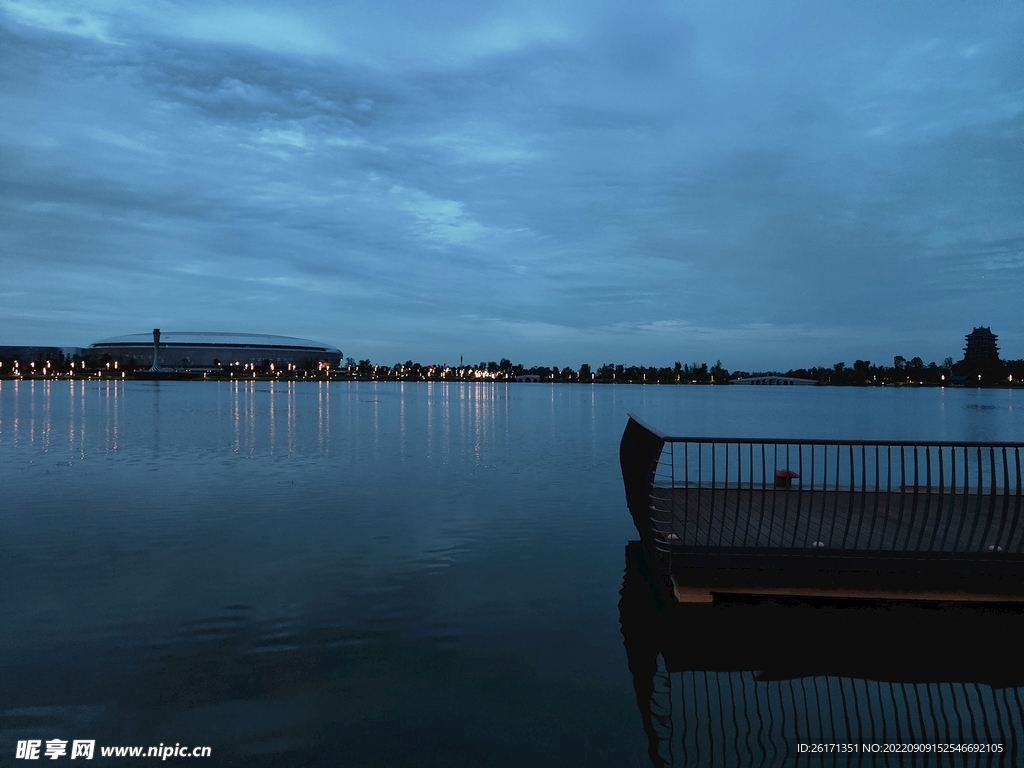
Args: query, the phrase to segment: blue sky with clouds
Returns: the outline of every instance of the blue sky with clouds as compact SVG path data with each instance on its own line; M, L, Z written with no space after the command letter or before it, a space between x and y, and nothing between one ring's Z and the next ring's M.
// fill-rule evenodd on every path
M960 355L964 335L977 325L991 325L1006 357L1024 358L1024 8L1021 2L876 3L328 2L162 2L0 0L0 344L85 345L102 337L151 329L248 331L312 337L378 362L512 359L529 364L714 362L749 370L919 355L928 360Z

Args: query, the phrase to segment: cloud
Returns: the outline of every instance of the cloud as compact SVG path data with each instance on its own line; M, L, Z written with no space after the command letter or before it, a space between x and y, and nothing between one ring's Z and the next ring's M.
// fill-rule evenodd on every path
M10 15L17 23L44 30L89 38L106 43L114 42L109 32L107 23L97 15L89 12L88 6L73 3L61 4L34 2L30 0L0 0L0 11Z
M279 128L275 129L264 129L260 132L258 140L260 143L274 145L299 148L302 149L308 146L307 138L301 127L286 129Z
M484 235L488 231L485 227L465 214L462 203L432 196L420 190L404 188L396 185L389 190L398 200L399 207L412 214L418 223L418 229L430 240L452 245L468 243Z
M100 127L94 127L89 130L89 135L96 140L120 149L127 149L135 152L154 153L158 151L144 143L107 129Z
M806 364L813 355L889 358L909 340L957 352L965 327L984 322L1012 342L1024 230L1024 61L1019 43L1024 24L1020 6L889 5L874 11L807 4L735 3L728 10L658 3L624 12L613 4L340 3L94 3L78 7L32 1L0 5L0 261L11 319L38 312L31 298L48 289L62 306L74 301L89 323L5 321L4 334L24 343L83 343L150 325L148 311L180 327L248 328L366 344L355 356L449 357L458 349L475 356L643 358L648 363L700 355L751 368Z

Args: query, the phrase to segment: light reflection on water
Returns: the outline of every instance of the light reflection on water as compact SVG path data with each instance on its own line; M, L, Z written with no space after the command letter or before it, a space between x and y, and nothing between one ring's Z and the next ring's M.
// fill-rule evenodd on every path
M670 432L711 435L1020 440L1024 434L1017 393L1004 391L797 389L547 385L241 382L0 381L0 616L0 751L19 738L103 738L109 744L176 742L215 745L221 755L286 756L284 764L333 764L343 748L351 765L648 765L647 746L618 622L624 543L635 535L626 510L617 461L618 440L628 411Z

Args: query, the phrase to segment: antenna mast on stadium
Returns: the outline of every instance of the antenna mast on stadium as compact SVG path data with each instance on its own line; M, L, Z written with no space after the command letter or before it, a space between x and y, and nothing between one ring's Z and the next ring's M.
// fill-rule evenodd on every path
M152 372L160 372L159 357L159 343L161 334L160 329L156 328L153 331L153 359L151 367L148 371Z

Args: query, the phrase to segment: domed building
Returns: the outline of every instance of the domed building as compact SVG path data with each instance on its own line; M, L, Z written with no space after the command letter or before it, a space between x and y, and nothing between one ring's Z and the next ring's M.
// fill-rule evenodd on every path
M104 362L118 362L121 366L165 370L219 370L225 367L254 365L259 367L269 363L281 368L293 365L299 370L334 369L340 366L343 354L339 349L316 341L284 336L240 333L190 332L163 332L156 328L151 334L132 334L99 340L84 350L87 357Z

